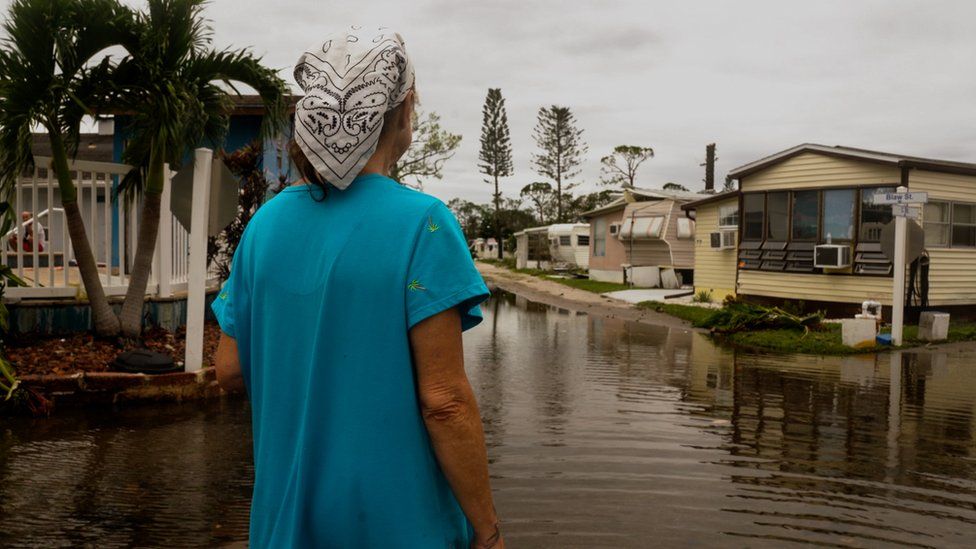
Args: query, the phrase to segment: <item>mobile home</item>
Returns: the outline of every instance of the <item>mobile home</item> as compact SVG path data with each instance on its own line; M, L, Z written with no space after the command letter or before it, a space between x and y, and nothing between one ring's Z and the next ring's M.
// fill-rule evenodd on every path
M659 286L661 272L675 272L690 280L694 266L694 253L695 221L681 210L682 205L701 197L699 194L681 191L635 189L625 189L620 197L607 205L584 213L583 217L590 222L589 270L591 279L619 283L628 282L643 286Z
M695 288L713 291L718 299L729 293L760 301L794 300L840 312L855 312L863 301L876 300L891 309L893 264L885 251L886 227L893 221L892 206L874 204L874 194L893 191L899 186L928 194L928 202L920 209L918 223L923 236L924 253L907 268L907 303L919 309L927 307L954 308L971 316L976 309L976 216L976 164L892 154L848 147L802 144L732 170L728 177L738 181L738 191L714 195L683 206L696 219L699 231L695 239ZM833 263L825 265L826 247L831 250Z
M556 224L548 226L549 253L555 267L588 267L589 260L590 225L583 223L573 224Z

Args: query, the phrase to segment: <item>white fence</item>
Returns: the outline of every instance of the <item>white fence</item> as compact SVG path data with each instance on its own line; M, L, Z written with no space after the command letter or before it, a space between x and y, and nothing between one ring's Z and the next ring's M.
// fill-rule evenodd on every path
M50 158L36 157L34 171L20 178L9 199L19 222L0 241L0 261L12 267L15 273L27 282L28 287L10 287L5 291L8 299L38 298L57 299L84 297L84 289L73 253L56 178L50 169ZM71 164L78 202L106 295L124 295L131 275L141 211L141 200L114 196L113 190L130 169L128 165L77 160ZM169 297L187 290L189 266L189 234L170 212L171 180L173 175L167 168L161 210L160 227L150 280L147 289L147 296ZM44 238L32 243L26 239L27 234L40 235ZM212 271L207 277L208 286L218 282Z

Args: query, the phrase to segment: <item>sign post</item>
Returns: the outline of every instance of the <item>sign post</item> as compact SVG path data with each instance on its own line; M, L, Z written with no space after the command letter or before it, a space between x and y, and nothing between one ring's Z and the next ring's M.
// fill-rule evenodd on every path
M891 204L894 217L894 249L892 258L894 271L893 275L892 302L892 343L896 346L902 346L905 299L905 275L907 260L907 240L908 218L917 219L919 215L919 210L915 205L927 203L928 199L927 193L915 192L909 192L907 187L899 186L896 193L883 193L875 194L873 198L875 204Z
M193 168L192 202L197 206L192 209L189 236L189 260L186 337L184 366L186 372L195 372L202 369L206 288L208 221L210 203L213 151L206 148L197 148L195 152Z

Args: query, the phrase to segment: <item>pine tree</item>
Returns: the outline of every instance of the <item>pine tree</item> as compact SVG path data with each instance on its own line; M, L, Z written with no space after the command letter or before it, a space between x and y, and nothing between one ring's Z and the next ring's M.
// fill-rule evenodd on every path
M563 222L563 192L571 189L574 185L564 185L564 181L579 174L583 158L589 148L582 139L583 130L576 128L576 120L569 107L552 106L540 108L534 134L534 139L542 152L532 157L538 173L553 180L556 188L556 222Z
M513 175L512 154L507 116L503 97L499 88L489 88L483 108L483 123L480 141L481 147L479 155L479 172L489 177L484 182L494 185L493 201L494 205L494 223L498 245L498 259L503 257L502 232L499 220L499 214L501 194L499 188L499 178Z

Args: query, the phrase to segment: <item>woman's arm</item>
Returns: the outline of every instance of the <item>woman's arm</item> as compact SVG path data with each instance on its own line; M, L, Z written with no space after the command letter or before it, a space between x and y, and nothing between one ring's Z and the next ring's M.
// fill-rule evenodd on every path
M215 366L217 381L221 388L228 392L244 391L245 388L241 372L237 345L236 340L222 332L215 355Z
M464 370L462 348L460 315L455 307L415 324L409 334L416 369L421 410L437 459L462 509L474 527L476 539L472 547L504 549L504 543L500 535L489 482L487 458L482 425L477 403Z

